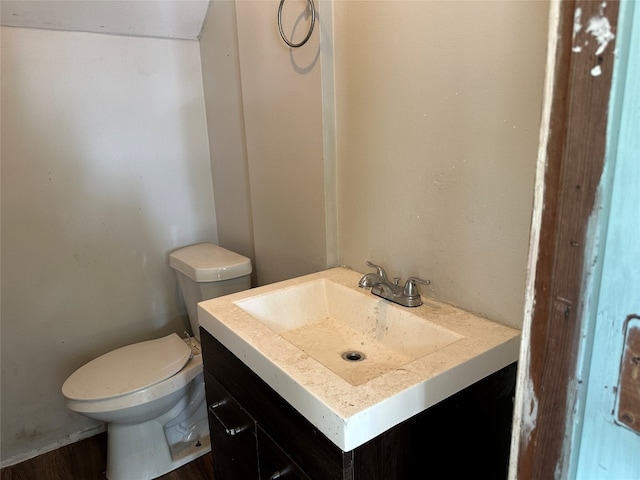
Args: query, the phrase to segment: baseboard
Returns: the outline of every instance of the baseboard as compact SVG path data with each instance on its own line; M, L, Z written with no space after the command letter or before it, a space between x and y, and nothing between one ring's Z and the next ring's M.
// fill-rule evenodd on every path
M22 453L11 457L0 462L0 468L3 468L23 462L35 457L85 439L97 435L106 431L106 424L101 424L88 430L86 430L70 434L63 439L52 444L27 452Z

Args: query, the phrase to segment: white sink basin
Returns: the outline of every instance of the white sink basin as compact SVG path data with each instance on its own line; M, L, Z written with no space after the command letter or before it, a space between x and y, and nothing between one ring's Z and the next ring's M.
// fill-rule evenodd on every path
M360 385L383 373L399 367L461 339L461 335L438 326L412 313L410 308L399 308L364 292L355 291L328 279L322 278L261 295L234 302L239 307L353 385Z
M335 268L203 302L198 307L199 323L341 449L350 451L403 421L517 360L518 356L520 332L444 303L423 297L424 305L412 308L403 307L372 295L369 291L356 287L362 274L346 268ZM365 358L360 361L349 361L342 358L344 352L360 352Z

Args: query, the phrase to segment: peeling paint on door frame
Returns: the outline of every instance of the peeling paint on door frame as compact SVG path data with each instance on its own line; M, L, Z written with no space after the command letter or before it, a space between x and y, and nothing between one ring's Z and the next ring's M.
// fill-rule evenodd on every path
M613 33L617 25L619 1L597 3L586 0L569 1L551 0L547 72L531 234L529 269L517 387L509 478L566 478L571 436L570 415L575 409L580 384L578 360L580 342L585 322L583 309L589 268L589 225L597 207L598 187L604 164L608 108L614 57L613 49L608 47L615 37ZM586 30L582 24L582 18L589 18ZM584 35L595 41L584 42Z

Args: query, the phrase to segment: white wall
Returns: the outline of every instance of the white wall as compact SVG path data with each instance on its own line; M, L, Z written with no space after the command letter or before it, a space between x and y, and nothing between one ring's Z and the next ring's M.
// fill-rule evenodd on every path
M166 262L170 250L198 241L217 241L198 42L150 39L2 27L2 38L2 213L2 325L2 461L6 464L84 435L101 426L66 409L59 389L68 375L90 359L121 345L186 329L184 311L177 296L176 281Z

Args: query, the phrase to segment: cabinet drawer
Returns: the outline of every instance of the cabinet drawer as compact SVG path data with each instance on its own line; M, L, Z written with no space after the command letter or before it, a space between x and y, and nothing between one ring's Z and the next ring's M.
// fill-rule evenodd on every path
M215 478L227 480L245 480L258 479L258 468L256 430L256 425L254 420L218 382L209 374L205 371L205 380L211 443L214 460L214 468Z
M259 458L260 480L311 480L300 468L271 438L259 425L257 431Z

